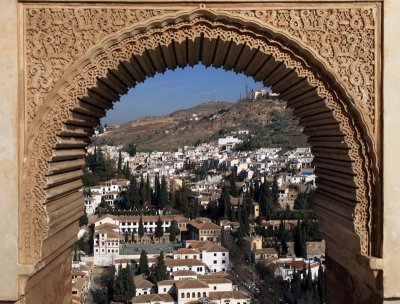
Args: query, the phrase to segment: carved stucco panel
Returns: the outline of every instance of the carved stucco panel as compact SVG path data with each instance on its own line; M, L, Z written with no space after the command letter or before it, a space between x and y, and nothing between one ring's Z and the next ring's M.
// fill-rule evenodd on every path
M198 17L190 21L181 21L175 24L165 25L162 29L156 28L150 29L143 33L121 39L115 39L118 41L93 58L90 62L81 67L79 72L55 96L51 110L43 117L32 149L28 167L27 177L28 183L26 189L26 205L25 230L28 237L25 241L25 249L35 261L40 257L40 249L41 243L47 234L46 225L47 220L44 208L46 181L43 174L48 170L48 161L52 156L52 149L58 140L56 134L62 129L62 121L67 120L73 108L78 107L78 98L85 96L87 92L87 88L96 86L97 77L105 77L109 69L113 69L117 67L120 61L129 60L133 54L140 55L147 49L155 49L159 43L168 43L173 39L178 42L187 38L192 39L199 37L201 33L210 38L222 37L240 44L245 43L268 54L273 54L276 59L284 61L287 66L296 70L300 76L307 77L310 84L316 86L320 95L325 98L327 106L332 109L335 117L339 123L350 149L350 156L354 162L353 169L357 176L357 204L354 217L356 231L361 240L362 253L367 255L369 250L370 232L369 214L371 206L373 178L369 170L370 166L369 153L367 146L357 125L349 113L348 106L337 96L332 95L330 86L316 71L275 41L265 33L257 33L240 29L220 21L210 21L206 18ZM29 237L36 232L33 240Z
M256 19L287 33L299 39L306 45L318 53L351 93L354 100L362 110L364 117L370 128L370 132L374 133L376 93L374 83L376 76L375 64L376 22L377 9L373 7L367 8L315 9L280 9L227 11L231 14L243 16L252 19ZM126 9L88 8L50 8L46 9L26 8L25 15L27 62L27 94L28 104L26 108L26 115L28 125L34 119L37 109L43 102L45 95L51 91L55 83L74 60L83 54L91 47L97 44L108 35L133 24L161 15L173 12L173 10L148 10Z
M32 122L38 109L43 103L44 98L53 88L57 81L75 60L84 54L93 46L98 45L103 38L122 29L142 21L171 12L172 10L115 9L105 8L25 8L25 23L27 78L27 98L26 117L28 125Z
M297 38L321 56L350 92L357 105L362 109L364 117L370 128L370 132L374 133L376 104L375 80L377 72L375 68L376 60L376 53L375 44L377 39L376 27L377 7L364 8L320 9L281 9L229 11L230 13L256 19L285 32Z

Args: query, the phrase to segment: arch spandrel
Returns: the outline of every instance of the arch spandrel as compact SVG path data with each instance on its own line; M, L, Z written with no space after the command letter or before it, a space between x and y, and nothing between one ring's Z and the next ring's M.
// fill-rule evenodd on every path
M107 103L114 101L125 91L123 83L129 86L144 80L132 75L136 74L128 69L135 65L148 63L148 70L143 74L151 76L174 64L166 61L152 62L152 52L168 52L172 42L178 46L189 42L188 47L195 48L197 39L208 39L212 41L221 41L239 46L247 45L251 52L272 56L277 62L282 62L295 84L302 84L302 78L308 81L302 88L308 86L315 99L304 100L295 96L292 101L293 105L305 107L312 102L319 102L324 108L313 116L314 120L329 120L333 126L328 131L344 136L342 141L326 146L327 142L319 142L316 138L311 144L317 159L332 158L333 166L341 162L345 163L350 173L338 172L338 176L345 177L343 190L336 190L341 201L354 209L353 217L355 234L359 237L359 244L354 245L361 255L368 256L372 253L373 224L371 216L375 195L373 191L375 182L374 169L376 167L373 140L368 134L370 129L362 120L363 116L351 97L352 93L347 94L346 87L329 67L326 61L319 59L318 55L311 61L313 50L297 41L292 41L290 36L253 20L249 22L246 18L208 10L197 10L188 12L176 12L154 17L148 20L110 34L98 44L90 48L63 71L63 75L45 90L39 94L43 100L37 104L31 104L35 116L31 122L31 134L28 148L26 198L24 225L21 236L27 261L35 262L47 257L42 254L42 242L54 233L48 228L54 225L49 215L50 205L64 196L69 199L80 186L78 173L72 173L72 178L63 184L50 184L51 177L68 171L68 164L65 170L55 169L60 163L73 162L82 156L82 149L75 149L69 154L57 148L68 146L65 138L76 133L66 131L67 122L87 128L95 126L97 122L96 114L89 118L83 114L81 100L99 100L99 95L103 95L103 108L107 108ZM322 171L319 180L321 202L326 194L335 195L332 185ZM271 80L268 76L264 81L277 81L276 85L283 90L283 95L291 90L279 80L279 75ZM300 120L307 124L309 113L300 111ZM187 63L198 62L201 55L194 55L194 58L185 58ZM234 69L234 65L233 70L255 77L250 71ZM81 165L75 165L73 172L80 172ZM225 58L220 65L225 66L229 60ZM132 62L128 68L121 67L128 62ZM119 84L109 80L113 78L119 79ZM307 129L316 128L311 123ZM83 137L91 135L89 130ZM329 167L326 162L322 167ZM311 138L316 136L311 132Z

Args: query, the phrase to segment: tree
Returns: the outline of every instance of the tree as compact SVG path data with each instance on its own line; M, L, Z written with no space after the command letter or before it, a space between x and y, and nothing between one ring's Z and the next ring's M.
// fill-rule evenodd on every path
M146 195L146 199L147 203L150 203L151 201L151 192L150 185L149 174L147 173L145 193Z
M124 235L124 239L125 243L128 243L129 238L129 234L128 231L125 231Z
M317 285L318 294L319 294L320 303L325 303L325 274L323 269L321 265L320 265L318 270Z
M158 218L157 224L155 230L155 237L157 238L161 238L163 235L164 234L163 229L163 223L160 216Z
M244 234L248 234L250 229L249 223L248 208L248 201L243 195L242 218L243 216L243 232Z
M168 206L169 206L169 201L167 187L167 183L165 177L166 176L162 176L160 189L159 200L160 208L162 209Z
M242 242L242 239L244 235L244 232L242 211L240 198L239 197L238 204L238 214L237 216L239 220L239 224L238 239L239 246L241 246Z
M142 238L144 235L144 227L142 219L142 217L140 217L139 225L138 230L138 234L139 238Z
M227 219L229 218L229 214L230 198L229 191L227 187L225 185L222 189L221 195L218 202L220 210L220 217Z
M160 182L159 175L158 172L155 176L154 185L154 192L153 205L157 206L157 207L161 208L160 203Z
M124 147L126 148L124 148L127 153L131 156L135 156L137 152L137 149L135 144L132 140L132 142L130 142Z
M142 250L141 253L140 259L139 261L138 274L144 274L146 277L150 275L150 271L148 263L148 259L146 251Z
M275 174L274 177L271 190L271 195L272 201L275 207L279 206L279 187L277 181L277 177Z
M270 217L272 213L273 209L272 206L272 204L273 206L271 193L269 189L269 185L267 181L266 177L265 177L263 182L260 187L260 204L261 214L265 216Z
M137 185L136 179L133 175L130 180L130 184L127 193L127 204L130 209L137 208L139 207L140 202L139 193Z
M173 243L176 241L177 228L177 224L176 221L172 221L170 225L170 229L169 240L172 244Z
M136 290L132 276L129 263L125 268L120 268L116 277L114 284L114 295L113 297L114 301L127 303L135 296L136 292Z
M121 150L119 150L118 163L117 167L117 171L118 175L122 175L122 155Z
M86 225L88 225L88 219L85 208L84 210L84 214L79 218L79 225L80 227Z
M235 181L233 177L231 177L230 182L230 193L233 197L237 198L239 194L238 189L236 185Z
M157 257L157 261L154 272L154 278L156 282L169 279L169 274L166 267L164 257L163 251L162 250L158 258Z
M301 224L299 219L296 228L295 226L294 233L294 251L296 256L299 257L307 258L306 236L305 233L304 225Z
M128 160L125 164L124 169L124 174L125 178L129 180L130 178L131 180L131 172Z
M146 188L143 176L143 175L142 173L140 180L140 202L143 207L145 200L146 202Z

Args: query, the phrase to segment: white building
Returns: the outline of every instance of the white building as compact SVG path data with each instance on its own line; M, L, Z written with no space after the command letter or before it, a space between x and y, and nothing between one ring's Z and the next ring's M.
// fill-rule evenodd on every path
M193 271L200 275L204 275L207 271L207 265L201 261L196 259L165 259L165 264L167 268L167 270L171 273L181 270L188 270Z
M294 271L298 272L302 272L305 266L307 272L311 269L311 276L314 281L318 275L318 270L320 266L320 262L318 262L312 259L306 260L299 258L295 259L285 258L281 258L275 261L277 267L275 270L275 276L280 277L284 280L290 282L293 278ZM303 275L301 273L301 278Z
M229 250L213 242L207 241L198 241L190 240L186 242L187 249L193 249L197 250L200 254L200 258L203 263L206 264L210 272L224 272L228 270L230 261L229 260Z
M94 264L102 266L109 266L114 264L114 260L119 256L119 246L120 236L118 232L118 226L114 224L110 223L104 223L95 227L94 240Z
M250 303L250 297L245 293L237 291L233 291L232 281L231 281L223 276L217 275L208 275L202 276L200 275L195 278L188 278L184 280L167 280L158 282L158 290L159 296L164 296L167 294L175 295L176 299L175 303L179 304L192 303L196 303L196 301L205 301L206 303L217 304L223 303L238 304L246 304ZM132 303L150 303L148 302L142 302L136 297L132 299Z

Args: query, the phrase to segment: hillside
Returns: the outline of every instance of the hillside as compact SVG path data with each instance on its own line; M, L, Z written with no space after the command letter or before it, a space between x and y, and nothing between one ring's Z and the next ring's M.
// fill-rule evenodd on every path
M217 140L219 136L230 135L236 131L245 129L255 136L250 139L252 147L282 145L287 147L302 146L306 145L306 138L302 133L290 110L285 109L283 102L274 102L266 100L258 100L256 101L243 101L234 103L220 102L209 102L187 109L180 110L167 115L152 117L143 117L124 124L114 131L108 132L93 139L99 144L125 145L129 142L134 141L140 151L148 151L157 150L164 151L211 140Z

